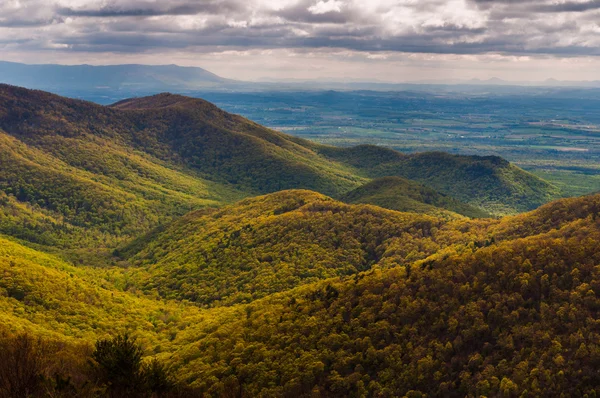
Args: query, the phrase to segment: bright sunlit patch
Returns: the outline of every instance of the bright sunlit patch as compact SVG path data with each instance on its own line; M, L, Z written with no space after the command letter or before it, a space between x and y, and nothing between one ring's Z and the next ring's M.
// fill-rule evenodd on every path
M332 0L322 1L322 0L307 9L314 14L323 14L331 12L341 12L341 8L343 4L342 1L336 0Z

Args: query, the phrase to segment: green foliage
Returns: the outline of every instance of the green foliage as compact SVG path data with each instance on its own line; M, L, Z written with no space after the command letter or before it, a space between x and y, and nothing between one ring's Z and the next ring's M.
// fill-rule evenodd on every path
M98 340L93 351L86 346L69 345L46 339L36 338L26 333L13 335L3 332L0 336L0 397L13 398L44 397L72 398L79 397L116 397L120 398L133 397L160 397L197 396L195 392L177 385L164 363L155 358L143 361L143 350L135 339L126 334L109 339Z
M27 144L48 151L68 164L99 174L109 174L118 178L125 178L130 152L160 164L191 174L237 187L246 192L271 192L283 189L302 187L332 194L346 191L363 181L342 165L328 162L313 151L315 144L264 128L241 117L229 114L202 100L167 94L121 102L111 108L63 98L49 94L7 86L0 86L0 128ZM123 151L105 158L104 151L93 151L99 147L116 146ZM145 168L135 167L140 174L148 174ZM67 143L73 150L65 151ZM35 129L30 123L35 119ZM124 170L117 166L126 165Z
M91 356L100 382L108 386L109 395L113 397L131 397L136 395L145 389L142 371L142 363L143 349L127 334L119 335L112 339L106 339L97 341L95 345L95 349Z
M376 177L396 175L420 181L438 191L495 214L513 213L530 209L551 199L556 191L545 182L497 158L459 157L438 153L429 153L406 156L392 150L371 146L348 148L327 147L267 129L241 117L229 114L202 100L167 94L124 101L110 108L60 97L51 94L2 85L0 89L0 164L0 192L11 203L0 207L0 232L36 243L67 249L90 247L114 248L117 243L133 238L194 209L225 204L245 196L294 188L311 189L337 198ZM470 214L474 211L458 206Z
M597 242L600 237L600 224L591 217L566 221L561 228L525 237L515 237L483 247L457 247L413 264L408 274L404 267L370 271L347 281L327 281L304 287L239 308L237 316L223 316L219 326L199 327L187 331L180 342L191 341L192 336L205 336L178 360L185 364L182 371L190 377L197 373L204 375L195 384L209 393L216 383L211 381L234 376L248 395L284 396L293 391L298 396L307 396L317 390L321 395L352 396L522 396L553 396L557 394L568 396L593 396L599 389L600 338L596 317L600 304L600 255Z
M176 389L176 385L170 373L165 364L161 362L158 359L154 358L142 365L141 373L143 377L146 387L151 393L160 396L164 396Z
M334 278L290 285L247 304L234 305L226 300L211 305L229 304L203 310L185 301L159 299L151 290L146 297L138 297L140 285L154 278L143 279L143 269L101 269L75 268L54 257L3 238L0 242L0 316L4 325L15 332L25 330L72 345L82 340L90 343L106 335L135 329L141 343L152 348L160 363L139 365L147 384L158 391L170 380L164 369L173 369L176 380L194 389L172 394L218 396L230 393L247 396L420 396L490 396L551 395L558 391L570 396L591 396L600 386L597 370L600 359L596 313L600 309L599 224L600 195L559 201L528 214L496 220L440 219L423 215L391 212L370 206L344 205L314 192L290 191L243 201L235 206L198 212L171 224L125 254L143 257L152 253L163 256L187 256L197 252L194 240L200 245L227 237L251 222L265 234L241 233L235 239L254 255L288 241L318 259L335 251L336 244L353 245L352 239L363 239L356 248L373 255L369 269ZM231 245L211 245L212 255L230 265L243 251L231 253ZM296 239L291 231L309 231L309 225L319 239L318 246L305 234ZM225 287L238 283L234 265ZM169 245L184 238L179 252ZM232 296L246 292L247 286L239 285ZM78 389L83 384L75 380L66 384ZM61 358L66 354L50 354L50 359ZM47 371L45 380L58 380ZM194 267L188 267L192 286ZM67 363L78 363L71 354ZM127 291L119 291L118 286L127 286Z
M402 264L424 258L449 245L468 242L471 237L442 220L423 215L387 211L373 206L349 206L310 191L286 191L266 196L249 199L235 205L216 210L194 212L116 252L138 268L132 280L146 292L157 292L161 297L185 299L208 306L244 303L301 285L329 278L347 276L368 270L375 264L390 266Z
M118 241L146 231L160 223L199 207L217 204L241 194L230 193L213 183L206 183L192 173L188 174L170 169L156 160L147 160L134 153L127 153L114 144L107 142L97 145L79 140L63 141L57 136L52 137L56 145L48 144L42 149L26 145L0 131L0 165L3 171L0 177L0 199L0 226L2 232L38 243L62 247L114 246ZM58 151L68 158L60 159L50 152ZM89 165L78 164L78 159L85 160ZM119 161L110 162L113 156Z
M184 314L193 315L198 314L193 308L183 307L178 303L166 303L136 294L136 288L130 285L119 268L97 270L85 267L76 267L55 256L31 249L0 236L0 324L14 332L29 330L40 336L48 336L59 339L93 341L108 334L123 333L129 330L136 330L142 343L155 347L168 342L170 337L178 332L177 320ZM129 288L126 293L122 288Z
M555 188L496 157L459 157L438 153L407 155L379 147L333 148L286 136L222 111L204 101L169 95L129 100L110 108L0 85L0 321L0 328L10 336L0 340L0 394L24 397L51 390L54 396L351 396L547 396L560 392L568 396L593 396L599 389L600 352L597 313L600 308L599 196L557 201L528 214L498 219L467 219L451 212L478 215L472 204L498 215L528 209L552 198ZM241 197L293 187L311 188L339 197L376 177L401 176L421 183L392 177L377 180L348 195L347 199L430 214L403 213L368 205L343 204L320 193L301 190L283 191L220 207ZM23 379L8 376L17 362L23 365ZM151 348L150 359L143 357L142 346ZM36 337L19 341L24 330ZM136 341L125 333L135 329Z
M397 211L423 213L436 216L456 218L458 214L469 217L481 218L490 217L487 213L473 206L461 202L447 195L440 193L421 184L399 177L384 177L372 181L344 195L341 200L348 203L357 204L370 204Z
M366 176L372 178L391 176L398 176L419 182L440 192L495 215L513 214L534 209L560 196L558 189L541 179L512 165L505 160L498 157L460 156L439 152L418 153L410 155L404 155L385 148L367 145L352 148L339 148L325 147L320 151L327 157L350 164Z

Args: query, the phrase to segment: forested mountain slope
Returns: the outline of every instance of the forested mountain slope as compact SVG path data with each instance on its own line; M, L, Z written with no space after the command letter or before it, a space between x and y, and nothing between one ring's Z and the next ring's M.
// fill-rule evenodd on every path
M0 315L5 321L0 329L27 330L37 335L73 343L86 341L130 329L145 343L146 351L170 365L179 381L196 387L199 394L220 397L233 393L244 396L519 396L592 395L599 388L600 334L597 315L600 305L600 219L600 195L557 201L528 214L496 220L442 219L429 216L390 211L371 206L341 204L320 194L304 191L289 191L246 200L232 206L195 212L158 230L121 251L136 267L95 269L75 267L51 255L27 248L8 238L0 238ZM199 294L189 298L218 307L202 310L193 303L174 299L179 288ZM209 279L225 290L222 297L215 297L203 282ZM285 278L295 274L305 282ZM166 279L153 286L154 277ZM251 271L252 278L244 279L243 273Z
M313 144L265 128L236 115L229 114L203 100L168 94L124 101L110 108L56 96L46 93L0 85L0 128L28 144L51 150L54 155L63 158L75 155L64 150L64 144L72 140L83 141L107 140L166 162L193 170L214 181L232 184L251 193L266 192L302 186L331 194L344 191L362 181L338 164L325 161L310 149ZM92 167L86 163L82 167Z
M342 196L341 200L347 203L358 204L371 204L396 211L423 213L438 216L455 217L459 214L470 217L482 218L490 216L480 209L457 200L447 195L438 192L419 183L400 177L382 177L374 180Z
M176 326L168 318L180 318L184 312L189 314L193 313L193 308L185 308L177 303L166 303L121 291L116 285L115 280L119 280L119 270L96 272L92 269L74 266L53 255L25 247L9 237L0 236L0 320L0 329L13 331L28 330L36 335L64 339L71 342L80 341L92 341L99 336L131 330L139 330L138 335L150 345L156 345L161 340L166 340L170 330Z
M398 176L419 182L440 192L496 215L505 215L532 210L559 196L559 191L554 186L498 157L459 156L441 152L428 152L405 155L386 148L369 145L363 145L350 148L321 147L320 152L329 158L342 161L355 167L364 175L373 178L392 176Z
M428 396L451 397L478 396L594 396L600 387L597 367L600 363L600 331L597 316L600 305L600 251L597 243L600 238L600 226L595 213L568 216L558 229L539 230L530 236L515 234L500 242L488 242L484 245L458 245L409 266L398 266L388 269L378 267L349 279L321 282L239 307L238 315L223 316L220 327L199 325L178 336L182 348L176 355L178 363L186 363L180 371L204 391L210 391L216 396L232 388L245 395L298 396ZM506 220L514 232L524 225L547 225L546 211ZM600 199L596 196L577 200L577 207L596 205ZM565 209L563 201L554 205ZM498 225L491 224L490 232Z
M476 232L492 221L452 224L446 220L418 214L393 212L373 206L350 206L313 192L293 190L250 199L221 209L197 211L161 228L117 251L120 256L139 269L135 279L144 291L155 291L163 297L183 299L209 306L247 302L301 285L333 277L353 275L368 270L375 264L390 266L410 263L428 256L450 245L465 244L477 239Z
M203 100L168 94L122 101L110 108L48 94L0 84L0 134L4 174L0 178L0 190L47 212L54 218L64 218L66 223L87 228L101 220L112 235L121 236L140 231L193 208L231 202L242 197L288 189L311 189L337 198L376 177L399 175L420 181L438 191L496 214L513 213L530 209L549 200L556 193L550 185L499 159L453 156L436 153L406 156L394 151L376 147L336 148L320 145L271 130L238 116L227 113ZM46 181L56 181L52 186L69 187L69 199L65 199L65 192L52 192ZM124 215L112 215L126 197L129 208ZM20 175L26 175L31 183L23 180Z

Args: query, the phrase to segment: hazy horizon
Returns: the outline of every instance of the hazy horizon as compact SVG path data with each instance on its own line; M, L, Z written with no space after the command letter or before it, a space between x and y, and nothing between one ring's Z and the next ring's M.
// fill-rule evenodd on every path
M0 59L0 63L11 63L28 65L33 66L60 66L71 67L84 66L95 67L128 66L171 67L194 68L198 68L223 78L229 79L241 82L254 83L293 83L328 82L334 84L387 84L392 85L397 84L436 85L450 85L476 83L483 84L489 83L491 85L500 84L517 85L541 85L553 83L562 84L594 83L600 81L600 77L592 80L563 80L552 77L527 80L516 80L499 78L498 76L491 76L487 78L468 77L462 78L439 78L412 80L388 80L380 78L347 78L318 76L302 78L286 77L270 77L264 76L246 80L222 74L201 66L163 63L148 64L134 63L52 63L45 62L33 63Z

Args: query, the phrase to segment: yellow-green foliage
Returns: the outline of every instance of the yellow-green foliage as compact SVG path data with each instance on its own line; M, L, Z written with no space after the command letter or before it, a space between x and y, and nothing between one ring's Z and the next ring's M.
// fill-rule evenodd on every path
M320 152L330 158L342 161L355 167L362 175L372 178L391 176L398 176L416 181L465 203L475 206L493 215L505 215L528 211L559 197L559 190L554 186L498 157L458 156L440 152L432 152L404 155L386 148L366 145L350 148L321 148Z
M319 145L265 128L236 115L229 114L202 100L167 94L124 101L111 108L0 84L0 162L3 172L0 176L0 190L43 210L73 226L82 226L104 235L102 241L131 237L192 209L229 203L245 196L297 188L314 190L337 198L376 177L399 176L417 180L438 191L495 214L505 214L528 210L548 201L555 195L555 189L543 181L497 158L462 157L435 153L406 156L392 150L376 147L336 148ZM90 246L91 240L78 237L66 240L55 238L52 244Z
M407 268L375 269L344 281L333 280L321 282L239 307L237 314L222 316L220 327L196 325L179 335L175 343L182 347L175 358L181 365L180 374L215 397L230 386L239 386L239 391L250 396L308 396L317 392L325 396L521 396L553 396L560 393L570 396L593 396L600 387L597 371L600 361L600 336L597 313L600 308L600 254L597 243L600 238L600 224L591 216L564 223L560 229L522 238L515 236L508 240L485 247L463 246L415 263ZM508 222L522 223L522 219Z
M163 255L165 260L176 253L167 246L185 243L181 256L194 255L192 241L211 242L213 235L219 240L249 224L283 232L268 235L270 245L285 245L288 241L312 254L315 262L334 253L336 244L348 245L347 252L353 253L353 233L368 245L381 239L369 270L305 284L251 302L202 310L189 302L160 298L152 291L143 296L137 286L143 273L140 269L74 267L55 257L23 246L7 238L0 238L0 317L5 327L74 343L130 331L140 338L148 353L171 365L177 378L209 396L219 397L232 392L246 396L298 396L319 394L326 396L475 396L552 395L558 391L570 396L592 395L599 386L600 342L596 313L600 308L599 225L600 195L556 202L529 214L498 220L447 220L377 209L371 206L343 205L319 194L303 191L290 191L244 201L232 207L193 213L122 252ZM241 233L238 237L248 251L267 250L268 244L256 238L268 236ZM226 245L212 247L215 258L234 258L240 254ZM229 279L225 273L220 276L223 286L236 286L238 275L234 267ZM310 239L308 224L320 238L318 246ZM235 294L249 287L240 283ZM182 234L167 240L168 233ZM305 238L296 240L293 230Z
M131 152L126 153L115 145L107 142L102 146L96 143L74 142L58 137L52 137L57 149L48 144L44 150L29 146L0 131L0 166L2 170L0 186L4 196L4 203L12 203L11 207L28 207L30 211L44 217L54 219L54 227L48 226L44 232L46 236L34 237L39 231L25 226L17 219L12 222L6 217L0 220L4 232L27 239L33 237L36 242L56 246L114 246L115 239L130 237L146 231L160 223L199 207L219 204L243 195L203 180L194 175L171 169L157 160ZM104 236L100 241L89 240L89 235ZM54 156L51 152L59 152L67 155ZM13 233L20 228L21 233Z
M135 331L146 344L156 347L177 333L182 324L181 319L184 314L188 316L194 313L193 309L177 303L164 303L158 300L141 297L132 292L119 291L109 281L113 273L119 274L119 270L94 270L75 267L53 256L23 246L4 237L0 237L0 316L3 326L15 332L25 330L29 330L42 336L59 337L71 340L80 339L92 341L99 337L127 331Z
M462 216L481 218L490 216L480 209L459 201L416 182L400 177L382 177L374 180L344 195L341 200L347 203L358 204L371 204L396 211L421 213L448 218L455 218Z
M216 210L204 210L192 213L118 251L120 255L139 269L135 277L144 291L157 291L162 297L186 299L205 305L219 305L246 302L300 285L332 277L350 275L366 270L383 259L390 267L392 254L396 265L424 258L448 245L468 242L467 234L457 231L449 240L445 221L423 215L387 211L373 206L350 206L309 191L285 191L278 193L246 200L235 205Z
M551 203L531 213L496 220L459 217L447 210L475 216L478 212L464 202L500 215L532 208L554 197L555 188L498 158L460 157L437 153L406 155L379 147L331 148L277 133L199 100L165 94L104 107L33 91L0 85L0 284L0 334L24 331L63 344L52 368L73 369L85 362L72 347L89 347L95 340L128 332L138 338L147 353L168 364L181 384L193 385L204 396L327 396L381 397L404 396L596 396L600 391L600 335L597 315L600 308L599 195ZM369 205L344 204L324 195L339 197L378 176L400 176L420 181L432 190L410 181L393 179L389 193L375 183L362 188L369 202L431 214L402 213ZM241 198L286 188L309 188L323 193L293 189L233 203ZM0 335L3 344L16 340Z

